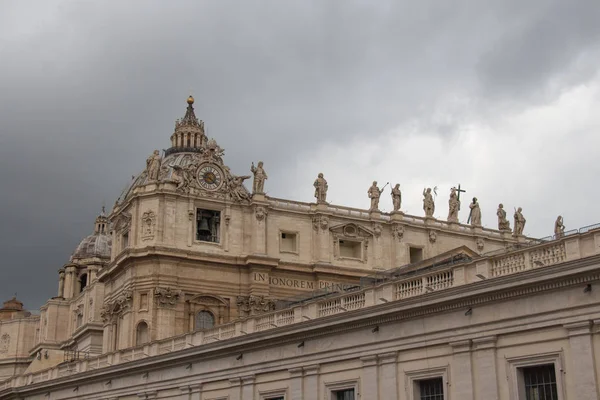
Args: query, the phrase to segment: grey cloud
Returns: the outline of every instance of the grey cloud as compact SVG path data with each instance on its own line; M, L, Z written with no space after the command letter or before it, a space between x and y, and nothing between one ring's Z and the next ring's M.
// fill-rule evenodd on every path
M0 227L0 248L7 277L0 284L0 297L18 290L28 307L36 307L54 293L57 272L81 238L91 232L93 219L104 201L109 207L125 184L143 168L145 157L154 149L167 148L175 119L183 116L187 94L195 94L197 115L205 121L208 132L226 151L226 161L235 173L246 172L251 161L265 160L271 194L285 198L291 191L284 178L295 168L297 155L317 149L322 142L344 143L359 136L374 137L411 119L442 136L452 137L456 121L438 122L431 118L438 100L452 94L481 98L459 109L455 118L487 112L498 91L507 86L517 101L525 99L570 65L572 58L598 45L598 31L593 22L596 2L570 2L568 7L540 0L528 2L524 13L521 2L460 1L444 4L437 1L320 2L316 1L262 2L238 1L204 2L190 1L154 2L133 0L96 2L44 1L42 5L3 2L0 8L0 180L3 190L0 202L4 223ZM520 71L520 58L534 50L541 52Z

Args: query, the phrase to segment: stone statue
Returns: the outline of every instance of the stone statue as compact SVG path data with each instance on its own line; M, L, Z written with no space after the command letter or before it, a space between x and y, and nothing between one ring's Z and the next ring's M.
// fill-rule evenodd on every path
M379 189L377 185L377 181L373 181L373 182L372 186L368 189L368 195L371 200L371 204L370 211L378 211L379 209L379 202L380 196L383 191Z
M428 188L423 190L423 197L424 195L423 203L423 208L425 212L426 217L433 217L433 215L435 211L435 205L433 197L431 193L431 188Z
M243 185L243 181L250 178L250 176L237 176L231 175L231 179L228 183L228 189L231 196L234 201L241 202L249 199L247 191Z
M400 184L396 184L394 188L392 188L391 194L393 205L393 211L399 211L401 207L401 195Z
M509 231L511 230L510 226L510 222L507 220L506 216L506 212L503 208L503 204L501 203L500 203L497 210L498 224L498 229L501 231Z
M555 222L554 232L555 234L555 239L558 239L565 235L564 234L565 227L563 223L563 218L562 216L558 216L556 221Z
M472 226L481 226L481 211L476 197L474 197L472 202L469 206L471 210L470 213L470 222Z
M251 166L251 171L254 175L253 188L253 193L264 194L264 183L266 179L268 179L267 175L263 168L263 162L259 161L256 168L253 162Z
M158 180L162 160L158 150L155 150L152 155L149 156L146 162L147 164L146 168L148 180L154 181Z
M323 173L319 173L317 178L314 182L315 191L314 195L317 200L318 205L319 204L326 204L326 198L328 189L328 185L327 182L324 177Z
M522 208L520 207L515 211L514 218L514 230L513 235L515 236L519 236L523 234L523 231L525 226L526 220L522 213Z
M449 201L449 212L447 220L450 222L458 222L458 213L460 209L460 200L459 200L457 195L457 191L455 187L454 186L451 190Z

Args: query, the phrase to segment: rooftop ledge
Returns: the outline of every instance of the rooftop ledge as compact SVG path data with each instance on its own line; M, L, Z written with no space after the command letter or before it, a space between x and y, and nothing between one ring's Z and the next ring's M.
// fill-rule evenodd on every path
M516 249L479 256L465 255L460 248L447 253L445 260L441 255L429 261L425 260L417 265L403 267L366 280L362 285L342 292L325 293L292 303L289 308L241 319L206 330L201 330L139 346L59 365L39 372L18 376L0 383L0 390L37 383L116 365L234 338L309 321L315 322L322 318L345 313L387 303L395 303L401 305L403 301L435 292L440 292L460 286L484 281L491 286L494 279L600 255L600 223L570 232L557 239L551 238L540 243ZM497 282L502 286L503 279Z

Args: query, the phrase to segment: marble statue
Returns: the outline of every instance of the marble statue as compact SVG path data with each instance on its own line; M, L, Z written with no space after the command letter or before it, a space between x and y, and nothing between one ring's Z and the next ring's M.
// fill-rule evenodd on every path
M476 197L474 197L472 202L469 206L471 210L470 213L470 222L472 226L481 226L481 211Z
M425 212L426 217L433 217L433 215L435 211L435 205L433 197L431 193L431 188L428 188L423 190L423 197L424 195L423 204L423 208Z
M368 189L368 195L371 200L371 204L370 211L375 211L379 210L379 202L380 196L383 191L379 189L377 185L377 181L373 181L373 182L372 186Z
M146 162L146 168L148 180L154 181L158 180L162 160L158 150L155 150L152 155L149 156Z
M450 222L458 222L458 213L460 209L460 200L459 200L457 195L457 191L455 187L451 188L451 189L449 201L449 212L447 220Z
M315 191L314 195L317 200L318 205L319 204L326 204L326 199L328 188L328 184L324 177L323 173L319 173L317 178L314 183Z
M514 233L513 231L514 236L519 236L523 234L524 229L526 221L526 220L522 213L522 208L520 207L515 211L514 218Z
M563 218L562 216L558 216L555 222L554 232L555 234L555 238L557 239L563 236L564 234L565 227L563 223Z
M401 195L400 184L396 184L394 188L392 188L391 194L393 205L393 211L399 211L401 207Z
M264 194L264 183L266 179L268 179L267 175L263 168L263 162L259 160L257 168L253 162L251 166L251 171L254 175L253 188L253 193Z
M498 224L498 229L501 231L509 231L511 230L509 221L506 217L506 212L503 207L503 203L500 203L497 210Z

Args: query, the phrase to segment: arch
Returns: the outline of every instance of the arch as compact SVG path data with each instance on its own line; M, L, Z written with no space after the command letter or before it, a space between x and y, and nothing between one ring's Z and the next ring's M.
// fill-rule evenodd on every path
M201 310L196 314L195 323L195 330L202 329L209 329L215 326L215 318L213 313L209 311L205 310Z
M149 329L148 325L145 321L141 321L137 324L136 331L136 346L139 346L149 342Z

